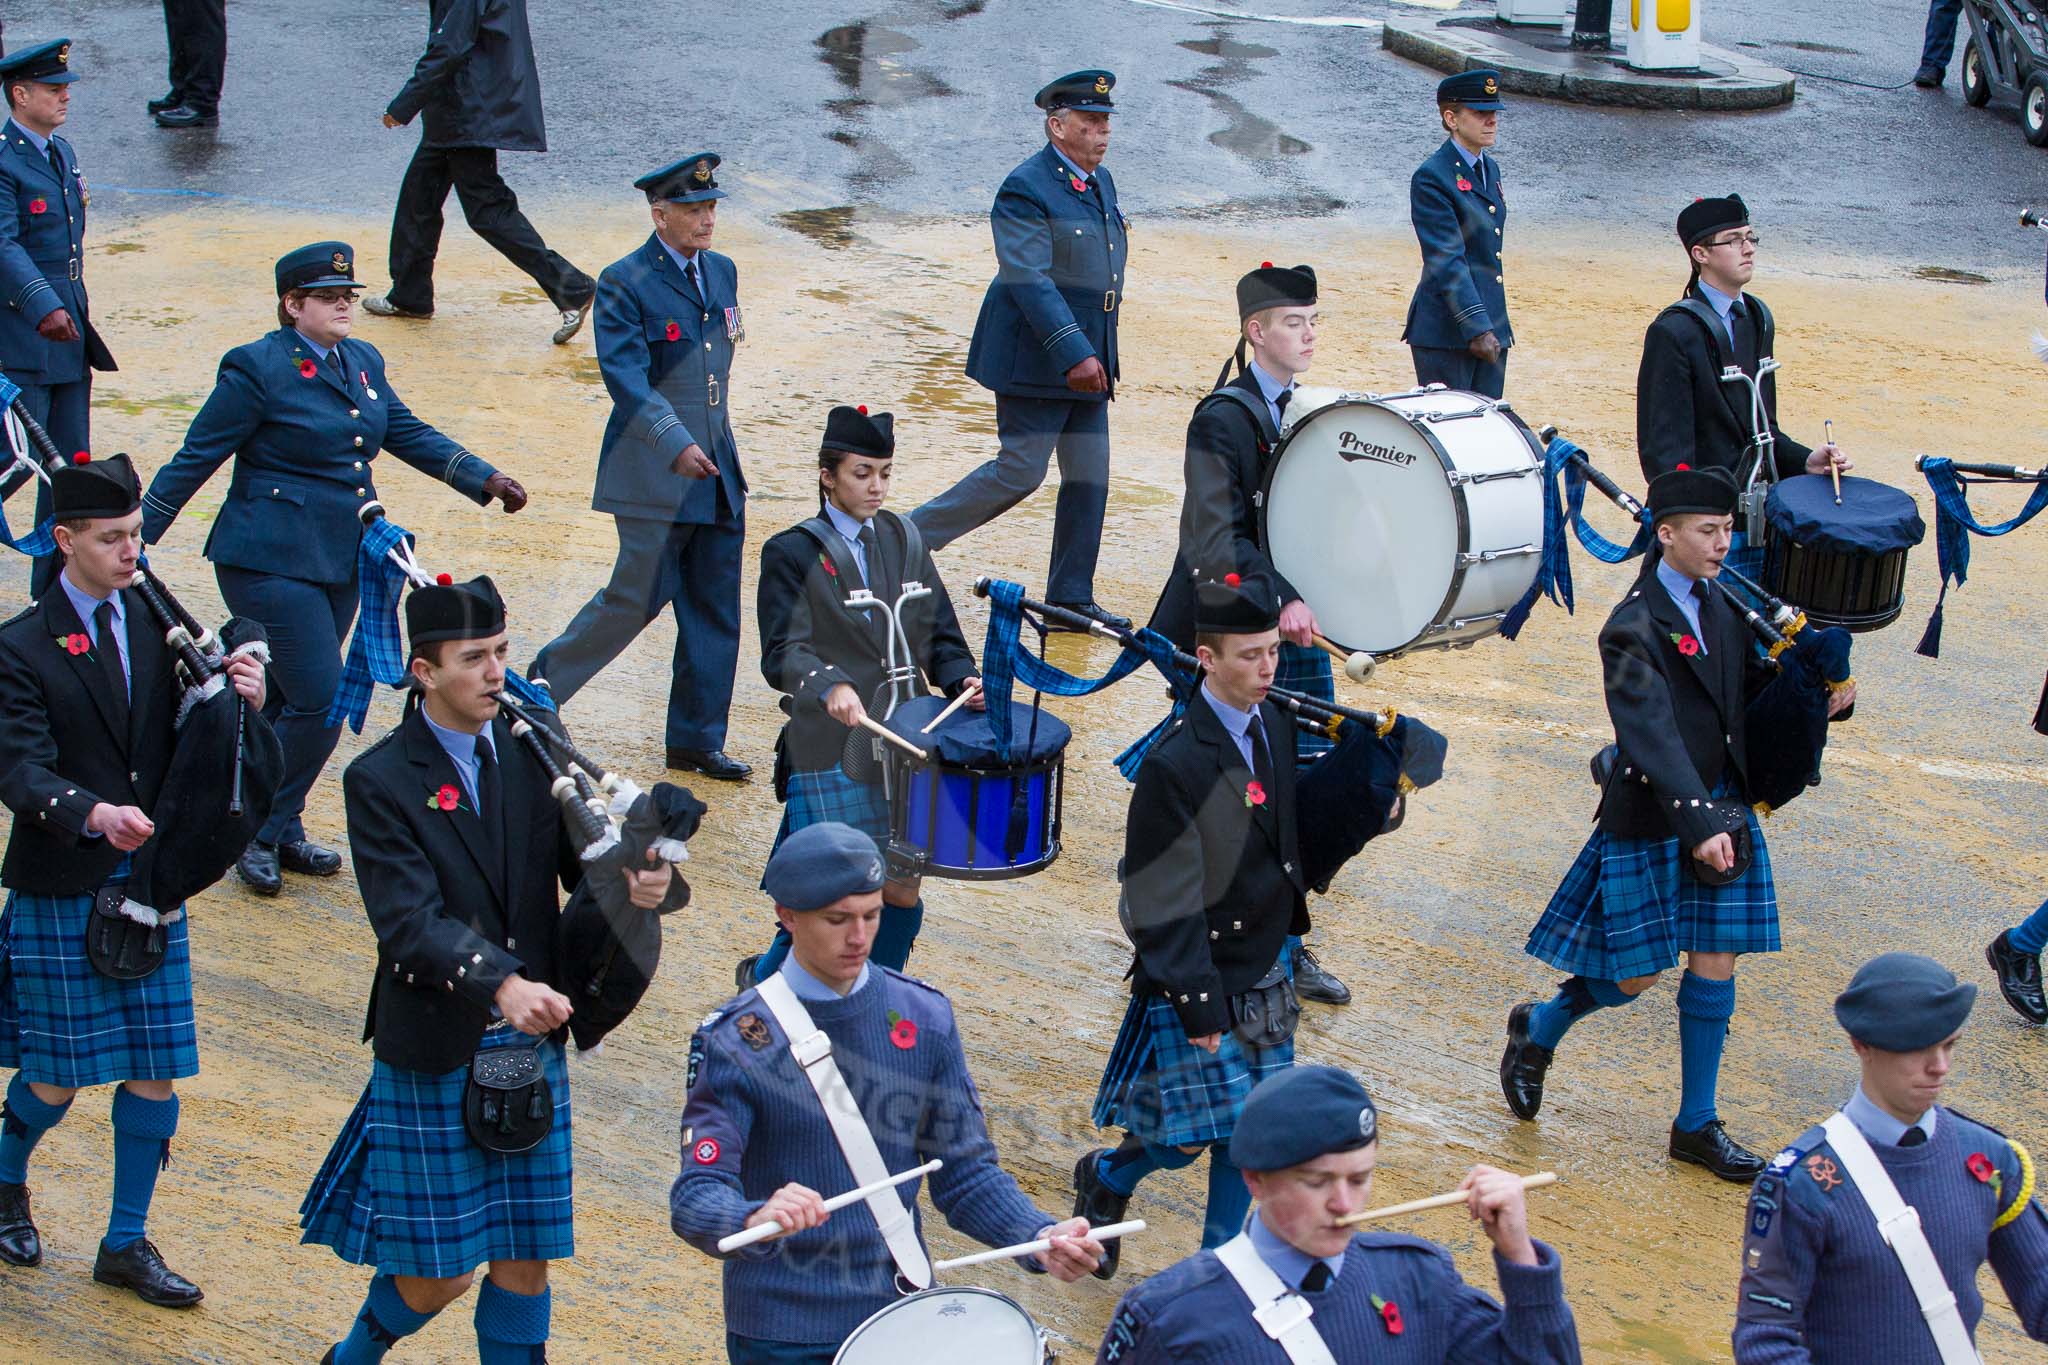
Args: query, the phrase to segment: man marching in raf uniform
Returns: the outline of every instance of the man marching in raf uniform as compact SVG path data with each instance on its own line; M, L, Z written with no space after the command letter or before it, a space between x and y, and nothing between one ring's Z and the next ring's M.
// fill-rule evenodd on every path
M1114 73L1090 69L1061 77L1040 89L1033 101L1044 113L1048 146L1015 168L1002 184L990 214L999 269L987 290L970 346L965 372L995 394L1000 453L911 514L935 552L1010 509L1038 488L1056 449L1061 473L1046 590L1048 601L1120 628L1130 622L1095 603L1093 583L1107 498L1110 454L1108 412L1118 374L1118 321L1128 268L1128 222L1121 212L1112 176L1101 164L1109 143Z
M881 915L884 868L872 837L846 824L826 820L792 832L769 860L763 883L793 944L780 969L712 1014L691 1040L679 1171L670 1194L671 1225L690 1245L720 1258L719 1240L772 1221L781 1233L730 1253L723 1270L727 1352L732 1365L828 1365L855 1327L899 1298L899 1283L926 1289L933 1281L916 1210L919 1181L886 1188L834 1214L824 1211L824 1199L940 1159L930 1179L933 1203L953 1227L994 1247L1050 1239L1049 1251L1024 1265L1070 1283L1093 1271L1103 1250L1082 1219L1060 1221L1036 1209L997 1161L949 1000L933 987L867 961Z
M1418 384L1438 383L1500 399L1513 335L1507 312L1501 257L1507 213L1499 166L1488 153L1497 137L1501 109L1498 72L1480 69L1448 77L1437 85L1437 105L1446 140L1410 177L1410 212L1422 255L1422 274L1412 298L1402 339L1410 345Z
M1468 1211L1492 1242L1493 1264L1506 1305L1463 1281L1448 1253L1434 1243L1400 1233L1360 1232L1339 1221L1366 1209L1380 1152L1376 1110L1362 1085L1346 1070L1318 1065L1284 1071L1260 1083L1248 1099L1231 1141L1232 1156L1258 1204L1242 1233L1161 1272L1125 1294L1101 1344L1096 1365L1166 1365L1170 1362L1215 1361L1239 1365L1362 1365L1368 1362L1574 1364L1581 1358L1573 1315L1564 1298L1559 1253L1529 1235L1521 1180L1510 1172L1475 1165L1461 1183Z
M615 516L620 549L609 581L534 660L528 677L548 685L557 703L566 704L666 607L672 607L677 625L665 734L667 766L723 780L744 780L752 768L723 752L739 647L740 583L747 487L729 419L730 368L744 334L734 261L709 249L722 190L714 178L722 158L706 151L681 159L633 182L647 197L655 231L643 245L602 272L597 289L596 351L614 407L603 436L592 507Z
M2036 1173L2031 1155L2018 1143L1938 1102L1977 991L1928 957L1894 951L1861 966L1833 1008L1860 1061L1861 1079L1843 1108L1781 1151L1755 1183L1749 1201L1733 1349L1736 1365L1865 1365L1978 1365L1974 1334L1985 1309L1977 1281L1988 1259L2028 1336L2048 1342L2048 1219L2035 1199Z

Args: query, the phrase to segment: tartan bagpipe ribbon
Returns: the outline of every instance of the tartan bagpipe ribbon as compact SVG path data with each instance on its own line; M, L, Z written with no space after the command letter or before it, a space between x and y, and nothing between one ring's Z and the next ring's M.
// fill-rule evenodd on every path
M1936 545L1941 584L1940 593L1916 652L1926 657L1938 658L1946 594L1952 581L1958 588L1966 582L1970 556L1969 535L2002 536L2028 523L2048 505L2048 482L2037 484L2019 513L2009 520L1989 526L1978 521L1968 505L1966 485L1948 457L1929 457L1922 459L1921 468L1936 502Z
M14 535L6 519L4 507L0 507L0 543L25 555L37 557L53 554L56 549L53 532L54 519L47 520L19 538ZM4 373L0 373L0 413L9 408L22 392L20 386L11 381ZM10 449L13 465L31 470L28 482L34 483L33 456L27 452ZM0 471L0 479L4 479L4 471Z
M1067 697L1086 696L1117 683L1149 661L1175 686L1176 702L1168 717L1115 761L1129 779L1154 738L1184 705L1185 684L1173 666L1174 647L1166 638L1145 627L1132 632L1113 666L1099 678L1085 679L1066 672L1021 647L1024 590L1020 584L991 579L986 592L992 606L983 652L983 687L991 727L1007 761L1010 741L1011 698L1017 681L1038 692Z
M1589 480L1578 458L1583 450L1561 436L1555 436L1545 448L1542 467L1544 514L1542 551L1535 580L1523 598L1504 617L1499 634L1514 640L1541 596L1547 595L1571 614L1575 607L1566 533L1568 527L1588 553L1605 563L1618 564L1645 552L1650 544L1650 529L1639 525L1633 540L1626 547L1608 539L1586 521L1582 512Z

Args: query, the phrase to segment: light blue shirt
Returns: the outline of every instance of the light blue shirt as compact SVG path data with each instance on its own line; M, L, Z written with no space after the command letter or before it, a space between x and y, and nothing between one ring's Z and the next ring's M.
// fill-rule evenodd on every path
M1345 1257L1343 1251L1330 1258L1315 1258L1293 1246L1267 1227L1262 1218L1255 1212L1249 1222L1249 1240L1260 1258L1290 1289L1300 1291L1302 1281L1318 1259L1328 1266L1333 1281L1341 1273Z
M1281 421L1281 409L1277 401L1280 394L1293 391L1294 381L1281 382L1266 373L1255 360L1247 361L1247 367L1267 405L1277 431Z
M1478 183L1483 187L1485 183L1485 170L1483 162L1483 153L1470 152L1453 137L1451 143L1455 151L1463 163L1474 172Z
M1692 634L1699 643L1699 652L1704 657L1708 652L1700 622L1698 601L1693 595L1692 590L1698 580L1691 579L1671 568L1666 560L1659 558L1656 569L1657 578L1691 627Z
M1218 698L1205 680L1201 692L1231 736L1246 766L1256 772L1257 766L1254 762L1249 731L1254 713L1236 708ZM1269 755L1271 739L1268 735Z
M323 363L327 363L334 354L336 348L332 346L323 346L311 338L301 330L294 328L295 332Z
M48 155L49 141L48 137L40 135L16 122L10 118L7 125L12 128L35 147L38 153L46 159Z
M872 529L873 521L858 521L828 500L824 505L828 520L846 542L853 555L864 585L872 588L873 584L866 558L866 549L859 539L862 529Z
M1059 150L1056 144L1052 144L1056 156L1066 168L1069 175L1086 183L1091 177L1091 173L1085 172L1081 170Z
M488 727L478 735L443 727L433 721L422 705L421 717L452 762L463 784L473 810L482 815L476 784L479 765L477 750L479 743L496 758L494 741Z
M863 989L869 982L872 972L872 964L864 962L859 975L844 995L800 966L793 951L784 961L779 973L787 979L792 992L801 1000L831 1001L849 997Z
M130 679L128 636L125 625L125 601L117 591L108 598L93 598L75 586L67 572L60 574L59 581L67 598L83 624L85 632L97 650L100 646L95 613L104 602L111 601L113 606L112 619L124 680Z
M1731 346L1736 344L1733 320L1731 314L1733 308L1738 301L1737 297L1726 294L1702 280L1698 281L1700 292L1719 317L1728 336Z
M1901 1121L1880 1107L1866 1095L1859 1083L1852 1097L1842 1107L1842 1111L1865 1137L1875 1144L1897 1146L1909 1127L1919 1126L1931 1142L1934 1136L1938 1115L1936 1108L1930 1108L1911 1125Z
M702 296L705 286L699 259L700 253L683 253L671 246L657 234L656 239L682 273L685 281L690 281L695 274L695 286Z

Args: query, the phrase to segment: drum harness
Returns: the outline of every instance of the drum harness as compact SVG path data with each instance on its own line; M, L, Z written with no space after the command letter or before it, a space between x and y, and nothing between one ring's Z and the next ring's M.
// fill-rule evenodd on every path
M1214 1250L1215 1255L1253 1306L1253 1316L1262 1330L1283 1349L1292 1365L1335 1365L1335 1359L1312 1322L1312 1309L1306 1298L1288 1289L1276 1273L1260 1258L1247 1232L1242 1232Z
M1719 363L1718 377L1723 384L1746 385L1749 390L1749 420L1752 432L1751 442L1744 454L1748 472L1739 475L1742 491L1743 528L1749 545L1762 545L1766 534L1764 511L1769 484L1777 480L1775 460L1775 433L1761 391L1761 380L1781 368L1770 351L1774 348L1775 319L1763 301L1745 293L1741 300L1746 307L1755 308L1758 321L1759 357L1755 376L1748 374L1724 354L1722 342L1727 336L1718 315L1704 300L1689 293L1665 311L1679 311L1693 317L1705 330L1710 355Z

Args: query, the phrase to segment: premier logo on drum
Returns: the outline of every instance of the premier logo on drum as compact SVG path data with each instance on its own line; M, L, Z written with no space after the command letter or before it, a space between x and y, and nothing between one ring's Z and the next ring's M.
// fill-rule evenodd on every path
M1403 467L1412 466L1416 458L1413 453L1384 445L1365 442L1354 431L1346 430L1339 433L1338 452L1341 458L1348 462L1367 460Z

